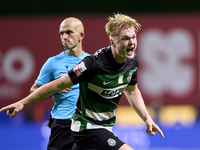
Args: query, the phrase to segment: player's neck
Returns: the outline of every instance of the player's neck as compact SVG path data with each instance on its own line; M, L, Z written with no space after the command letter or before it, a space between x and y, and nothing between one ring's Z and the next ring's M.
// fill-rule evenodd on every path
M114 58L116 62L120 64L125 62L125 61L128 59L124 58L118 54L117 53L115 48L111 46L111 49L113 57Z
M66 50L67 54L73 57L78 57L82 56L82 49L78 49L74 48L75 49L70 49Z

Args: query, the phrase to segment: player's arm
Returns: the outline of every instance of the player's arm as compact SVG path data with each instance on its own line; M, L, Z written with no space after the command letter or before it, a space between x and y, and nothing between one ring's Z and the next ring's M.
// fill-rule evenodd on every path
M46 99L56 93L57 93L62 90L68 87L68 88L72 86L73 84L68 74L65 75L58 79L44 85L38 88L37 90L21 100L17 102L7 106L0 109L0 112L7 110L7 115L8 115L12 118L16 116L18 112L22 110L24 106L25 106L32 103Z
M131 106L137 113L142 119L146 124L147 128L147 130L146 130L149 135L155 135L157 131L158 132L159 132L164 139L164 136L161 130L153 121L148 112L146 108L141 94L139 88L138 90L137 84L133 85L128 85L126 88L124 93L128 100Z
M35 83L34 83L31 88L30 91L30 93L34 92L34 91L40 87L40 86Z
M34 92L34 91L40 87L40 86L35 83L34 83L31 88L30 91L30 93ZM72 87L68 87L70 88L65 88L65 89L57 93L69 93L72 89Z

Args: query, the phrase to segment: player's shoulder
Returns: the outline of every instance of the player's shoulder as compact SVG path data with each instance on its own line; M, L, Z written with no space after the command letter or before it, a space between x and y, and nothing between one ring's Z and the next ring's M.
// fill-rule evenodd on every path
M64 59L64 51L56 55L52 56L47 59L46 63L54 63L58 61L62 60L63 57Z
M137 53L135 53L134 56L134 62L135 60L138 64L139 63L139 59Z
M66 56L65 52L66 53L67 52L63 51L58 54L51 57L49 58L52 59L60 59Z
M96 69L97 69L100 63L98 62L101 62L102 58L104 57L106 48L102 48L98 50L94 53L85 57L83 60L83 63L87 65L86 66L90 68L91 70L91 68Z
M94 53L90 55L86 56L83 60L85 64L86 63L94 66L97 65L97 64L105 59L106 59L107 51L109 51L109 47L105 47L103 48L102 48L98 50Z
M96 58L100 58L106 56L109 51L111 51L111 47L109 45L108 47L104 47L98 50L93 54L91 56Z
M90 54L84 51L81 52L83 52L83 56L89 56Z

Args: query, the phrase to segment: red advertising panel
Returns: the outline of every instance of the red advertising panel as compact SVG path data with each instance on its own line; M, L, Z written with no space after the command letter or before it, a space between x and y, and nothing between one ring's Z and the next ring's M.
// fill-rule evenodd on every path
M200 17L195 15L191 16L181 15L164 15L160 16L150 15L130 15L134 18L142 25L142 29L138 34L138 45L137 52L140 62L138 73L138 85L147 104L154 102L161 102L165 104L194 104L200 95L199 93L200 73L199 63L200 39ZM62 20L70 15L65 16L43 17L1 17L0 20L0 101L0 107L19 100L28 95L31 87L38 75L41 67L48 57L55 55L63 51L58 32L59 26ZM109 45L109 40L105 31L105 25L109 16L105 15L100 15L96 16L79 16L85 27L85 37L83 41L83 50L89 53L93 53L100 48ZM128 104L128 103L124 96L119 104ZM53 103L47 101L45 105Z
M138 39L138 54L141 62L139 74L139 85L144 97L147 102L151 102L153 101L157 102L162 100L164 104L191 104L200 103L200 100L198 100L199 94L199 54L200 38L199 33L200 21L200 17L196 16L172 15L166 16L152 16L138 17L138 21L143 25L142 30L139 34Z

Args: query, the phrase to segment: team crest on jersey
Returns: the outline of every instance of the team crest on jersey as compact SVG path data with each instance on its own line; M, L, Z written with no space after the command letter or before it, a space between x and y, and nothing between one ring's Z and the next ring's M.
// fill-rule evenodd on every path
M81 63L77 65L74 67L74 72L78 75L76 76L80 76L82 73L83 72L87 69L85 66L84 62L81 62Z
M116 145L116 141L114 139L110 138L107 140L107 141L110 146L115 146Z

